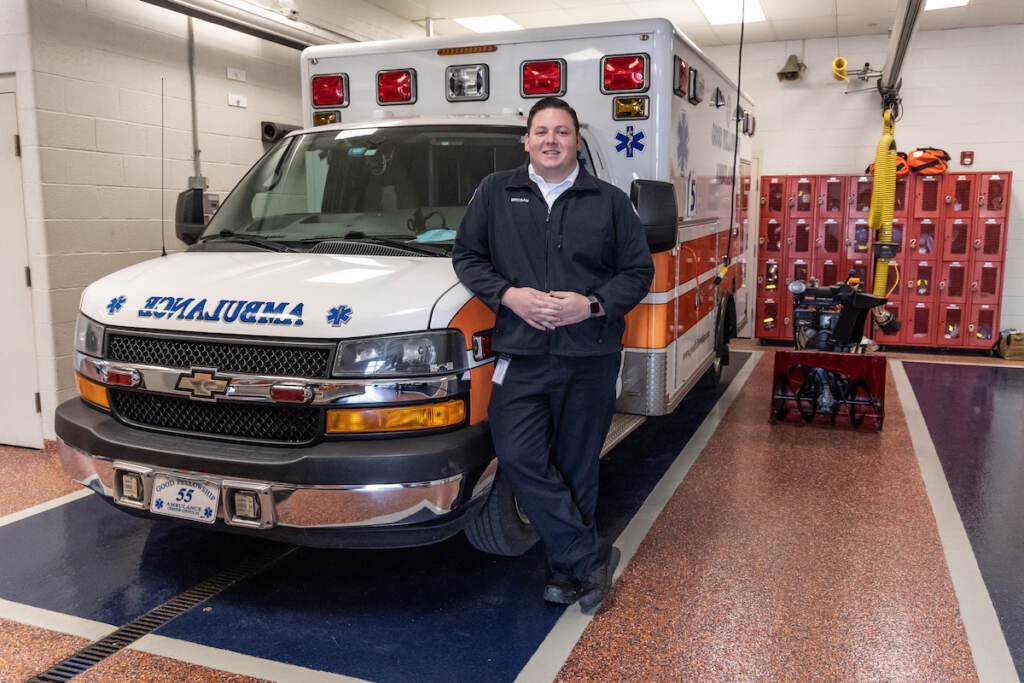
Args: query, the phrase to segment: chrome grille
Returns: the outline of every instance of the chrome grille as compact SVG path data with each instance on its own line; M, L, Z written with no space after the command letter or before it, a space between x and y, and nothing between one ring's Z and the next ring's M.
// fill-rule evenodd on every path
M323 433L320 409L304 406L257 405L244 403L212 402L200 402L184 398L116 389L110 389L112 411L119 419L132 424L159 430L212 436L240 440L254 440L292 445L308 444Z
M107 357L113 361L187 369L193 367L212 367L223 373L316 378L328 378L331 348L299 345L236 343L220 341L207 341L110 333L108 337Z

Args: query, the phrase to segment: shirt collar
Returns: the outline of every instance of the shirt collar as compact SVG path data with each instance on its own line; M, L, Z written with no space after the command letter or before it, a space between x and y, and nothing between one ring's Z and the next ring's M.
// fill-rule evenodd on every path
M540 188L553 188L567 184L571 186L575 182L580 170L580 164L577 162L572 172L562 181L558 183L550 183L545 180L535 172L532 163L528 164L528 174L531 180L537 184Z

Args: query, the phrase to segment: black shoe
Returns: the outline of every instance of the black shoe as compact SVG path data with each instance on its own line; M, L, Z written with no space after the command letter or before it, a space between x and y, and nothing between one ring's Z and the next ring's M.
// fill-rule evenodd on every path
M545 601L550 603L566 605L570 605L577 601L580 595L580 590L579 583L570 577L559 573L552 573L544 589L543 596Z
M610 591L615 570L620 559L620 550L612 546L605 562L596 568L582 584L579 600L582 612L589 615L595 614Z

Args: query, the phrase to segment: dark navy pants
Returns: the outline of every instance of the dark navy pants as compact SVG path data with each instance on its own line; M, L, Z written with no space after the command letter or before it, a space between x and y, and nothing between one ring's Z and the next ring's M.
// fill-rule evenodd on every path
M599 455L614 412L616 381L620 363L620 353L593 357L546 356L512 356L502 385L493 386L488 416L500 468L509 481L521 507L537 530L544 545L549 564L554 571L584 580L597 565L601 544L595 524L598 490Z

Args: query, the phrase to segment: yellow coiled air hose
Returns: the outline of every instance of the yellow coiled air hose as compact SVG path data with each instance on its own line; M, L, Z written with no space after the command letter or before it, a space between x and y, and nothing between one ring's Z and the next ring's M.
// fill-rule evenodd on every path
M895 195L897 158L892 111L887 109L883 115L883 133L877 144L871 202L869 216L869 227L878 232L876 243L888 244L892 242L892 229ZM873 295L886 297L889 258L876 258L873 285Z

